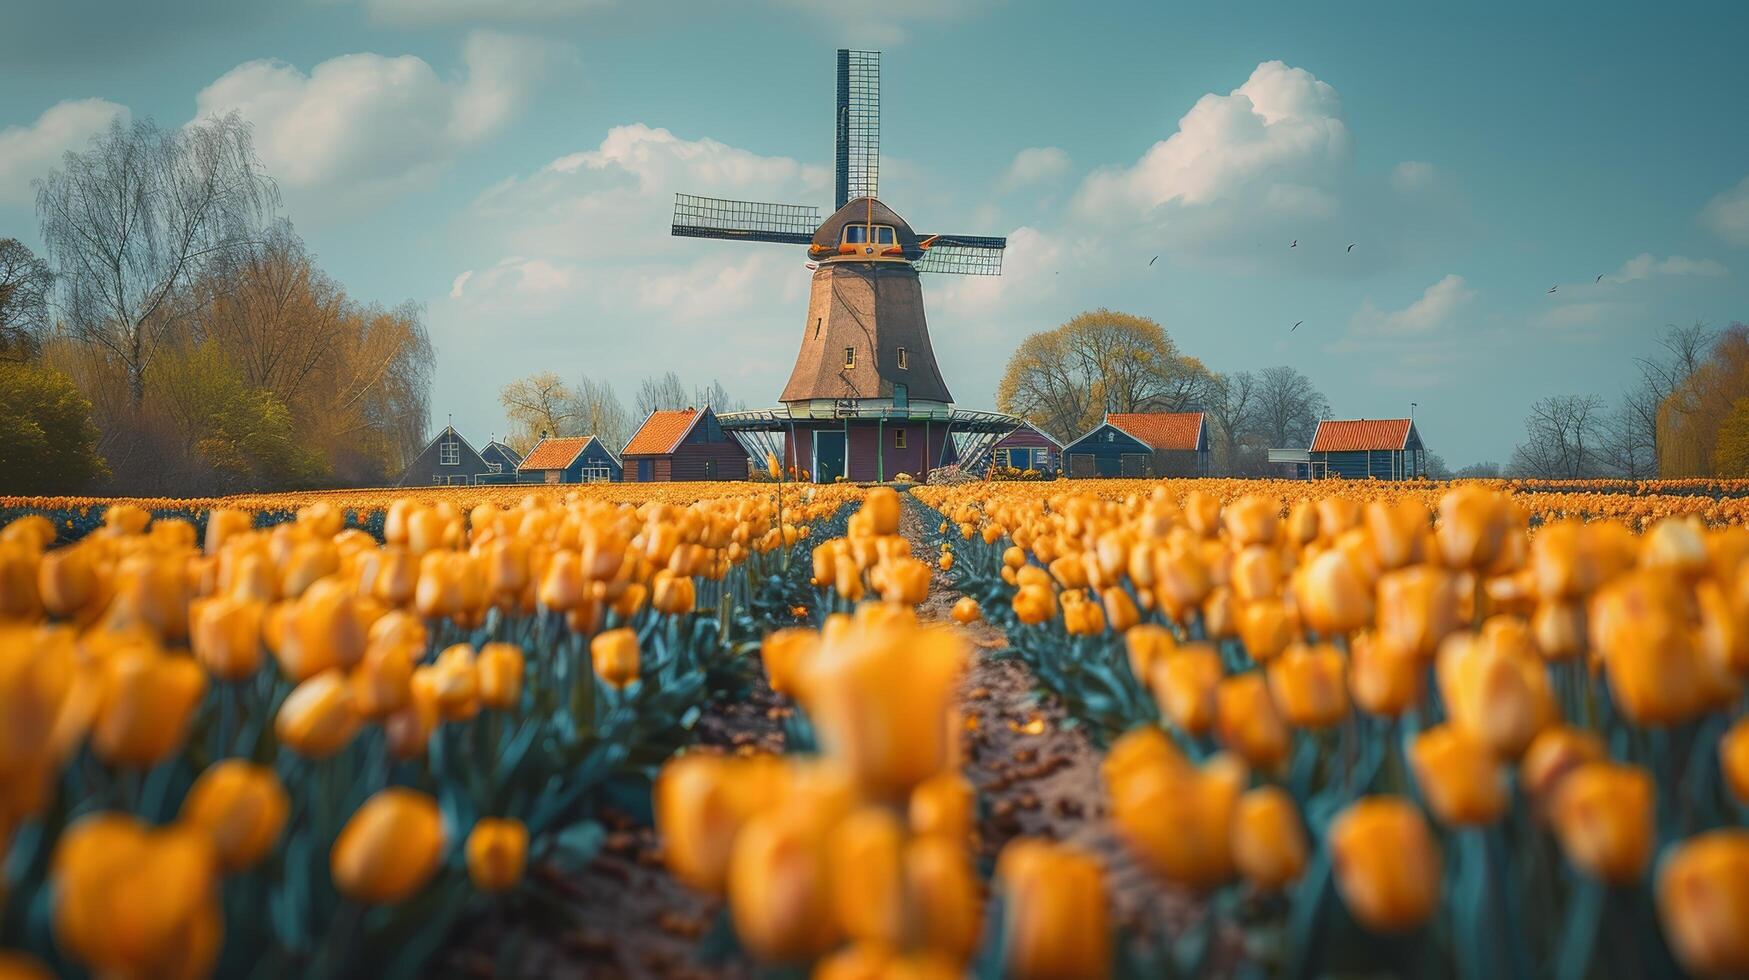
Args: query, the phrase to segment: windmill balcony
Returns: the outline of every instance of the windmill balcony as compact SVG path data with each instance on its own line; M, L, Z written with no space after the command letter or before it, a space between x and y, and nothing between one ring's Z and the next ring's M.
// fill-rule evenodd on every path
M915 421L946 421L956 416L951 404L912 400L908 405L897 405L890 399L846 399L840 400L814 399L788 404L789 416L794 419L875 419Z

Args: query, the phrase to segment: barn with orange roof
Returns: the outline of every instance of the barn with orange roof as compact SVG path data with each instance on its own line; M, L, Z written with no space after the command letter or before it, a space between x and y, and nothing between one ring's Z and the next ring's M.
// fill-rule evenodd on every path
M1292 465L1295 476L1304 479L1325 478L1403 480L1420 478L1426 475L1426 452L1413 418L1320 420L1307 450L1269 450L1270 462Z
M566 437L544 437L530 451L517 468L518 481L553 484L620 481L624 469L619 458L595 435Z
M1069 477L1134 477L1203 476L1208 474L1209 440L1205 416L1202 412L1151 412L1147 413L1107 413L1100 424L1065 447L1062 454Z
M719 480L742 480L747 479L749 458L742 444L724 431L714 411L707 406L701 409L657 410L648 416L621 453L625 468L625 480L629 482L653 482Z

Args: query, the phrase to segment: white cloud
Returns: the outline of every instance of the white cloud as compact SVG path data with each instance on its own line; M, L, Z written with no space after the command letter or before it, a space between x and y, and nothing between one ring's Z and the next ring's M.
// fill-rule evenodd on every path
M1620 304L1604 301L1583 301L1560 305L1536 317L1534 321L1537 326L1553 329L1565 329L1592 324L1600 321L1607 315L1618 311L1622 308Z
M615 0L365 0L365 7L374 21L401 26L424 26L485 21L500 22L520 21L524 22L557 20L576 16L614 5Z
M1202 206L1242 199L1259 200L1270 210L1323 215L1334 209L1333 181L1350 154L1350 137L1336 90L1304 70L1272 60L1259 64L1244 84L1226 95L1206 94L1180 119L1177 131L1152 146L1132 168L1105 168L1087 177L1076 203L1084 214L1102 216L1149 212L1163 205Z
M97 98L62 101L46 110L32 124L10 126L0 130L0 205L28 203L32 198L31 180L44 176L56 166L66 151L82 149L92 136L106 129L113 120L130 121L130 112L126 107Z
M1068 153L1055 146L1026 148L1018 152L1012 162L996 185L1003 190L1010 190L1038 182L1052 180L1068 173L1071 163Z
M1403 309L1392 311L1381 311L1368 300L1352 319L1351 328L1355 334L1400 337L1425 335L1450 322L1454 314L1477 295L1461 276L1449 274L1425 290L1421 297Z
M1745 176L1736 186L1713 197L1703 209L1700 216L1702 223L1721 239L1729 243L1739 245L1749 245L1749 176Z
M197 118L235 110L254 126L256 147L268 171L287 188L334 192L351 203L431 181L460 150L495 132L518 112L542 71L560 49L544 40L476 32L468 36L463 51L465 78L446 82L429 63L415 56L390 57L371 53L348 54L319 63L307 73L276 59L248 62L226 73L197 94Z
M1430 186L1435 180L1436 172L1432 164L1422 161L1402 161L1394 167L1391 174L1391 182L1393 187L1400 191L1411 192Z
M459 274L454 278L449 294L450 298L460 298L463 294L464 289L467 283L474 274L474 270L469 269Z
M1727 274L1726 268L1715 260L1707 259L1697 260L1678 255L1674 255L1661 260L1649 253L1643 253L1627 261L1616 273L1605 278L1623 283L1659 276L1719 276Z

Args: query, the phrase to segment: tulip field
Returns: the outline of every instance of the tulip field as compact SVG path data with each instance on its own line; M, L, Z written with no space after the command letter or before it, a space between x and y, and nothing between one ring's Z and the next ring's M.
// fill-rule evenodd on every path
M1749 484L1729 481L1354 483L1215 480L1020 480L906 488L733 483L448 488L178 500L0 499L0 977L688 976L866 978L1120 978L1218 976L1634 977L1749 976L1749 720Z

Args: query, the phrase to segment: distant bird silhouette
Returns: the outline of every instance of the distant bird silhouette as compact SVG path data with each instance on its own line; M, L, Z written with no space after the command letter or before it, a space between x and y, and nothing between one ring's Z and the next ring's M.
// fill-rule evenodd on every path
M1357 243L1350 243L1347 247L1346 251L1351 252Z
M1292 328L1290 328L1290 332L1296 331L1299 325L1303 324L1304 320L1296 322Z
M1290 243L1290 248L1297 248L1297 238Z
M1603 276L1602 274L1599 274L1594 282L1594 283L1600 283Z
M1546 293L1552 294L1556 292L1558 287L1556 286L1550 286Z
M1157 255L1152 258L1148 264L1151 267L1157 260L1158 256Z

